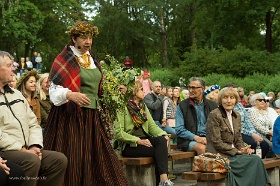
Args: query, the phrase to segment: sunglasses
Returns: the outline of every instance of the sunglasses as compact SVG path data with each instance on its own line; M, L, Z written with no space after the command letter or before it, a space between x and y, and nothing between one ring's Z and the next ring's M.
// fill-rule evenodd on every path
M187 86L188 90L193 89L195 90L199 88L203 88L201 87L189 86Z
M269 100L263 99L255 99L258 100L260 102L264 101L265 103L268 102L269 102Z

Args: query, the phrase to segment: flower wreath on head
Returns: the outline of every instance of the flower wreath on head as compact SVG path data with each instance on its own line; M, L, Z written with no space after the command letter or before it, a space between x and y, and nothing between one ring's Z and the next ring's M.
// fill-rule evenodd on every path
M94 26L93 26L87 22L85 21L79 21L77 22L73 25L68 27L68 30L65 32L70 36L77 35L81 35L90 34L94 37L98 35L99 34L98 29L98 27Z
M220 86L216 84L212 86L204 91L204 94L205 96L211 92L217 89L220 89Z

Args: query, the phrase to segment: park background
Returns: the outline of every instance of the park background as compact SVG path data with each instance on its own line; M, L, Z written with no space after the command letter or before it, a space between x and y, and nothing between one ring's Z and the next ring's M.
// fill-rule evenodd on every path
M280 16L279 11L280 1L276 0L155 0L14 0L1 0L0 5L0 49L9 52L15 57L15 61L19 61L20 57L32 57L33 51L40 52L43 58L43 72L49 72L50 68L55 57L69 41L69 36L65 33L68 27L78 20L86 20L98 26L100 33L93 41L92 48L101 61L108 54L115 57L121 64L127 55L133 60L133 66L144 70L148 69L151 73L151 79L160 81L165 85L178 86L180 77L186 80L181 85L187 84L190 77L195 76L203 77L208 85L217 84L222 86L229 82L233 82L244 88L247 95L250 90L269 92L268 91L280 92Z

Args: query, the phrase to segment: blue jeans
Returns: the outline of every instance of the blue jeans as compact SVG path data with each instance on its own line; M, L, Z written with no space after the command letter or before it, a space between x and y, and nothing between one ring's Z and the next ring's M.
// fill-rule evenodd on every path
M20 77L25 71L25 69L20 69Z
M166 127L162 127L162 125L159 121L155 121L156 124L164 131L168 134L176 134L175 129L171 127L167 126Z

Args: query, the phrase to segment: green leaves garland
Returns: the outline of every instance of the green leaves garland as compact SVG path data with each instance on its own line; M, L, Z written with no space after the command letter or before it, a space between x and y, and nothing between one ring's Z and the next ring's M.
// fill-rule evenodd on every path
M112 121L115 121L117 118L117 112L124 112L126 105L126 103L132 93L135 82L136 77L140 75L140 70L135 68L124 70L125 66L124 65L119 63L115 58L109 55L107 55L105 59L111 63L108 65L105 64L102 66L104 74L103 87L103 95L101 100L104 106L105 106L109 113ZM127 89L126 93L122 93L118 86L123 85L127 87Z

